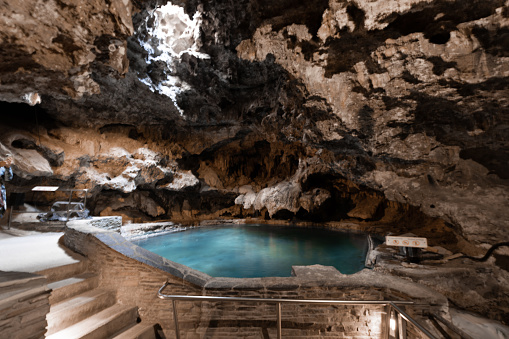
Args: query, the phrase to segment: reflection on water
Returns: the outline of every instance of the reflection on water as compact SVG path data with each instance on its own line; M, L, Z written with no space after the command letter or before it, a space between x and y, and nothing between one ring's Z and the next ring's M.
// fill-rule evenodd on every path
M309 265L318 264L335 267L344 274L351 274L363 269L367 246L367 240L365 235L347 233L318 229L312 229L293 227L284 227L261 225L229 225L225 226L201 227L141 240L133 241L137 245L171 260L185 265L215 277L287 277L291 275L291 265Z

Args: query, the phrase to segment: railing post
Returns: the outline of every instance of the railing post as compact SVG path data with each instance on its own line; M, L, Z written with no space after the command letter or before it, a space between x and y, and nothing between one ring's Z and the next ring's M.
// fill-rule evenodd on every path
M392 310L390 304L387 304L384 309L385 309L385 316L383 325L382 338L385 339L389 339L390 337L390 322L391 312Z
M282 338L282 334L281 317L281 304L279 301L277 304L277 338L280 339Z
M70 189L69 194L69 198L67 206L66 217L66 221L69 221L70 209L70 205L72 201L73 191L74 190Z
M13 204L10 208L9 217L8 224L8 228L6 229L10 230L12 218L13 210L14 206Z
M172 301L173 309L174 322L175 328L176 339L180 339L180 336L178 322L178 318L176 304L176 300L173 299Z
M406 339L406 322L403 318L399 312L397 314L397 324L399 336L399 339Z
M418 323L403 310L392 302L390 302L390 306L396 310L405 320L411 323L429 338L432 339L436 339L436 337L428 331L428 330Z

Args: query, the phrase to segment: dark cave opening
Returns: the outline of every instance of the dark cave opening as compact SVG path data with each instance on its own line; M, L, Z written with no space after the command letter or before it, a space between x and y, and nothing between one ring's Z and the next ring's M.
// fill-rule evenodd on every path
M445 44L449 41L450 37L450 33L445 31L445 32L436 33L432 35L429 37L429 41L434 44Z
M1 125L7 125L21 130L26 129L32 129L38 125L50 128L51 126L55 126L59 124L55 119L48 114L46 110L38 105L32 106L25 103L16 103L0 101L0 110L2 113L2 118Z

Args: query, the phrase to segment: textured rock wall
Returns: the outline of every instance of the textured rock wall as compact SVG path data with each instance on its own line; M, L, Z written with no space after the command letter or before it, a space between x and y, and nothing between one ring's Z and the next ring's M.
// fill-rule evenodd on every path
M95 67L106 67L109 72L119 76L124 75L128 69L126 37L133 33L130 1L124 0L81 2L83 1L64 0L66 1L3 1L0 8L0 23L2 27L0 34L1 55L2 65L0 71L0 97L3 101L16 102L23 102L23 96L31 91L56 97L73 98L99 93L100 87L90 76Z
M325 121L314 121L324 140L336 142L344 139L345 132L356 139L362 151L370 155L375 167L357 177L369 186L379 188L389 199L419 206L428 215L441 217L459 228L470 240L495 242L507 238L507 216L502 207L507 201L507 144L508 132L505 126L508 114L507 87L508 66L507 49L501 45L507 26L507 3L493 1L488 3L441 1L383 2L338 2L330 1L317 31L308 23L298 22L285 26L280 22L285 17L275 16L256 29L252 37L241 42L237 47L238 55L247 60L264 60L269 56L302 82L312 98L320 97L332 112Z
M508 190L508 56L507 51L508 3L500 0L487 1L320 1L311 6L306 1L181 1L168 16L160 16L164 1L140 1L128 2L112 1L81 4L70 2L32 2L21 5L10 1L0 6L2 54L0 99L17 103L25 93L38 92L43 100L35 114L22 106L2 103L9 117L2 122L2 152L15 154L15 190L42 182L89 188L93 214L122 214L125 220L173 219L187 221L210 218L253 217L315 221L370 223L381 233L411 231L457 248L465 240L483 247L509 237ZM174 40L156 35L157 27L172 31L180 37Z

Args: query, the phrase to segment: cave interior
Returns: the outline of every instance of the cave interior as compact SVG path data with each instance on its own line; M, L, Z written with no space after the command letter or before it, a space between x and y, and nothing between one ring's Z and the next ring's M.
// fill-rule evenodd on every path
M354 230L379 236L408 234L427 238L430 246L481 258L491 246L509 240L509 2L502 0L422 0L400 1L335 0L308 2L300 0L212 0L113 0L84 3L78 0L21 2L8 0L0 4L0 160L12 156L14 178L6 184L8 203L10 193L24 193L28 200L33 186L57 186L87 190L87 206L92 216L121 216L123 224L171 221L183 225L197 225L206 220L228 221L240 219L255 223L290 224ZM475 272L471 281L447 276L448 287L434 285L432 277L424 278L385 269L387 274L401 275L440 290L457 307L509 325L509 247L499 247L488 260L489 270ZM42 194L42 204L65 199L64 193Z

